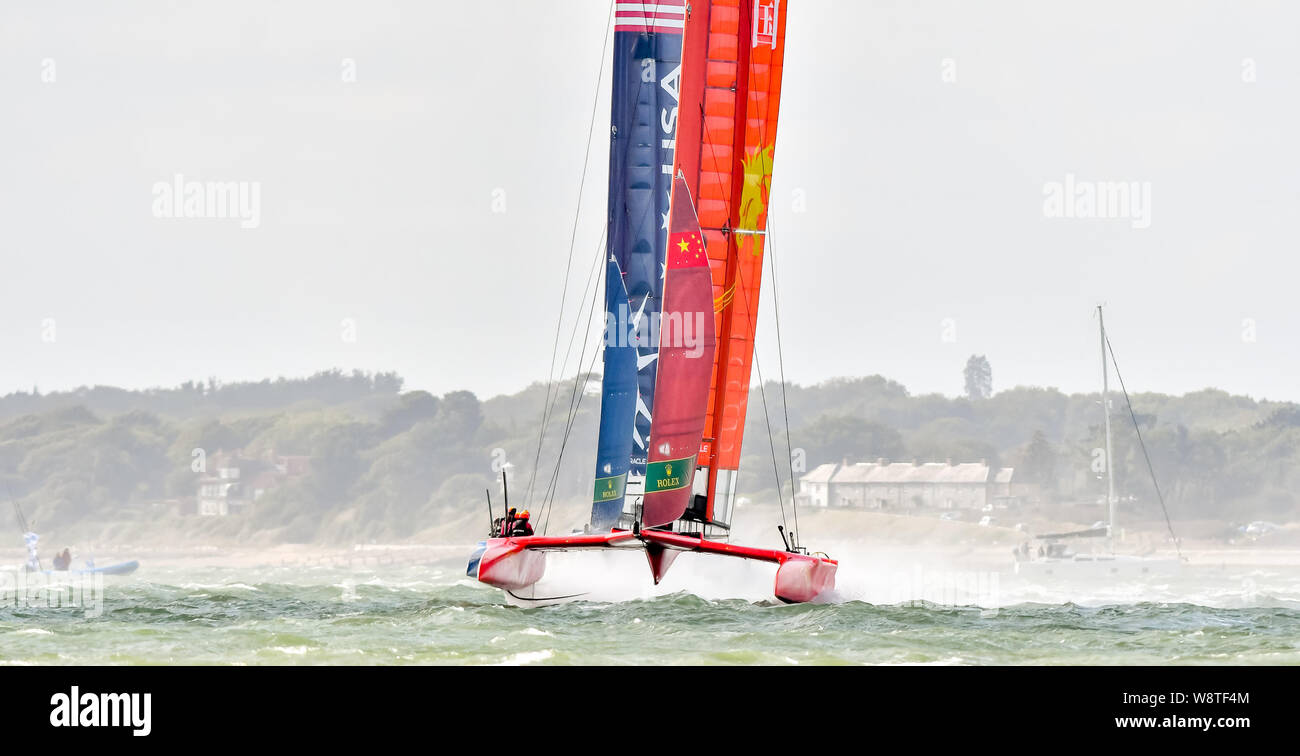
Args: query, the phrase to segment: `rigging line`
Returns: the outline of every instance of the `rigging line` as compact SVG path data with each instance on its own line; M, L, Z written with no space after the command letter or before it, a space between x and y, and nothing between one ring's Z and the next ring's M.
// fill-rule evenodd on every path
M604 257L604 248L605 236L603 231L597 247L596 261L582 289L583 295L575 312L575 320L564 359L560 367L559 376L553 379L554 393L548 392L544 414L545 428L555 418L555 411L562 394L562 377L566 371L573 344L582 325L581 312L586 303L588 291L593 295L592 308L599 294L599 280L595 274L600 268L600 264ZM530 483L534 481L541 464L541 453L544 443L538 447ZM524 505L531 506L534 490L530 489ZM582 359L580 355L576 368L581 371ZM590 328L590 314L587 323L588 331Z
M605 254L602 234L602 244L598 245L595 263L584 289L584 294L575 318L573 338L582 326L581 309L586 303L588 290L593 295L588 316L586 320L586 330L587 334L584 338L582 351L578 359L574 380L574 391L576 391L578 383L581 379L581 373L587 347L590 340L591 325L596 303L599 299L600 279L593 274L600 268ZM555 396L550 405L550 416L548 421L555 419L558 403L562 395L562 380L557 382ZM542 505L545 506L545 498L549 493L550 485L543 494ZM569 414L572 414L573 397L571 393ZM567 354L560 375L567 366L568 360ZM566 417L566 428L573 421Z
M600 280L596 274L601 269L605 251L605 231L602 235L596 247L596 259L582 290L583 296L575 312L575 321L557 379L555 394L549 405L548 423L553 417L556 406L560 400L562 379L566 372L573 345L579 331L582 326L581 311L586 304L587 294L590 290L593 297L592 308L599 295ZM583 359L580 355L576 367L580 372ZM592 317L588 315L587 327L589 332Z
M781 491L781 483L778 464L776 460L775 445L772 435L771 425L761 368L756 351L754 357L754 363L758 375L760 387L760 393L764 410L765 423L772 460L783 527L788 531L788 523L786 519L783 498Z
M590 379L596 357L602 352L599 348L592 349L592 358L588 364L585 379L581 370L587 349L591 341L591 332L596 310L596 304L600 297L600 281L598 277L592 291L592 298L587 320L587 335L584 339L582 351L579 356L577 366L579 371L575 376L565 428L560 448L557 453L555 467L545 493L542 506L547 518L543 526L543 533L549 522L550 505L553 500L564 453L585 391L578 390L580 384L584 386ZM605 261L605 251L602 247L598 249L597 268Z
M548 377L547 391L534 462L525 499L526 504L531 501L547 425L549 421L549 409L554 378L555 363L566 304L568 286L571 267L587 174L604 70L604 62L606 57L616 2L611 0L606 25L606 33L603 40L601 53L598 63L598 79L593 97L592 110L584 154L583 167L581 173L564 281Z
M753 313L749 313L749 318L752 325L749 334L749 340L751 347L751 354L759 382L760 394L764 410L765 424L773 466L775 480L783 527L789 529L785 511L780 474L775 452L775 444L772 434L771 421L766 398L765 384L755 340L757 323L757 318ZM741 266L737 265L737 275L740 279L742 289L747 296L749 287L744 279L744 275ZM743 295L741 300L745 303L747 314L749 297ZM737 246L737 256L739 251Z
M601 353L601 349L594 349L589 363L585 379L581 379L581 374L575 378L574 388L577 401L572 404L565 430L557 456L556 463L547 492L547 497L544 502L543 507L545 515L542 531L544 535L549 525L549 517L558 486L558 480L563 456L570 438L572 429L586 391L578 392L577 387L580 380L584 384L590 379L596 359Z
M593 298L589 311L587 322L587 336L584 340L583 347L578 359L577 367L567 409L564 434L561 446L557 453L555 471L544 495L544 502L548 502L553 498L555 485L566 444L576 416L577 409L581 403L581 399L585 394L585 382L590 379L596 356L600 354L600 349L594 349L592 359L588 364L586 376L584 380L582 366L590 341L591 326L594 320L599 290L598 287L593 293ZM582 391L578 390L580 385L584 387Z
M1126 402L1148 469L1150 476L1162 510L1169 534L1173 540L1178 557L1182 558L1181 549L1176 535L1173 530L1171 521L1147 448L1143 439L1131 401L1118 366L1110 340L1107 335L1106 345ZM1109 408L1103 408L1108 412Z
M558 479L560 471L560 465L565 449L570 438L572 429L577 416L577 411L580 406L585 392L578 395L574 411L570 417L562 440L556 464L548 490L548 497L543 505L545 519L543 523L542 534L546 533L549 526L549 516L553 508L553 503L558 491ZM588 366L587 376L589 380L597 357L601 350L595 350Z
M756 238L752 243L763 244L768 255L772 279L771 287L775 322L783 414L787 449L788 469L792 500L792 513L795 524L796 548L799 529L797 510L797 497L794 478L793 451L790 434L790 428L779 309L773 226L770 210L770 177L767 198L759 197L764 203L766 239ZM767 160L763 155L767 141L768 118L762 118L758 125L758 158L761 170ZM764 89L764 102L772 102L773 77L767 77ZM752 52L747 61L747 75L751 81L755 79L755 64ZM756 343L756 330L757 324L756 319L750 343ZM765 171L760 177L759 188L761 193L763 180L767 176ZM775 147L773 142L771 164L774 168ZM755 347L755 362L757 366L757 352ZM778 477L778 496L780 496ZM760 386L762 380L760 371Z
M781 382L781 393L789 469L789 478L792 500L792 510L795 526L796 542L799 529L797 510L797 497L794 477L793 452L790 434L790 426L784 365L778 292L773 226L770 212L767 219L767 240L766 249L769 259L769 267L771 271L771 285L775 322L776 338L778 349L778 359Z

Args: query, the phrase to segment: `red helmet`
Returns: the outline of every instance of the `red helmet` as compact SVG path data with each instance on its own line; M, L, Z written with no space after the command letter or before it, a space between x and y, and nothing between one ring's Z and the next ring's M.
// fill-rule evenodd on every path
M530 515L529 511L525 509L517 515L518 519L529 519Z

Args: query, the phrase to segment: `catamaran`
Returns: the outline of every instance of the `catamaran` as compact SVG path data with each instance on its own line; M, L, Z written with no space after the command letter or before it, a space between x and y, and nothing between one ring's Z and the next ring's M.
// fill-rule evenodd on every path
M627 549L643 551L657 586L680 553L693 552L776 564L774 596L788 603L811 601L833 588L838 562L800 547L797 532L780 528L784 549L755 548L729 542L750 382L785 47L786 2L770 0L659 0L614 3L612 107L605 273L606 314L599 433L590 521L582 531L564 535L514 535L496 530L474 549L467 575L506 591L517 602L555 599L535 590L546 572L548 554L573 551Z
M1107 355L1110 350L1104 324L1103 310L1100 305L1096 308L1100 332L1102 379L1101 405L1104 419L1107 520L1084 530L1039 535L1036 539L1040 544L1036 553L1033 549L1018 554L1014 567L1016 574L1035 577L1049 576L1072 577L1135 577L1177 574L1181 569L1181 558L1117 553L1115 549L1118 505L1112 463L1112 442L1109 397L1109 370ZM1096 551L1075 549L1073 544L1096 543L1103 540L1106 548ZM1163 510L1164 503L1148 459L1148 468ZM1141 433L1135 419L1134 427L1141 442ZM1170 535L1177 547L1177 541L1170 524Z

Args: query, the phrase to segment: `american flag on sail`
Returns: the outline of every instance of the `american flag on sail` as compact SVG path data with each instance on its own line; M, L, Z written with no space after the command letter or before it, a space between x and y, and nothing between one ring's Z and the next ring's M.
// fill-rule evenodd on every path
M685 25L686 0L659 0L655 2L617 2L615 8L615 32L627 31L641 33L650 32L682 33Z

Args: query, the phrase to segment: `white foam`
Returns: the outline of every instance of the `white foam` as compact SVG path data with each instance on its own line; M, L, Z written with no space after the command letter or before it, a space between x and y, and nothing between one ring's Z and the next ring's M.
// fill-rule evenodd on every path
M542 651L524 652L518 653L492 666L519 666L547 660L554 656L554 652L550 650L540 650Z

